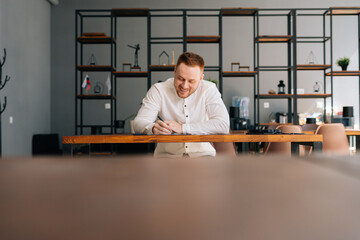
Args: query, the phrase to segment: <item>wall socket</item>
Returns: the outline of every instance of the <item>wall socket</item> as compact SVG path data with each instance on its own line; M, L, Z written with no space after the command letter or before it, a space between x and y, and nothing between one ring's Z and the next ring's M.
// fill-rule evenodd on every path
M13 122L13 117L11 115L9 118L9 124L12 124Z
M269 102L264 102L264 108L269 108L270 104L269 106Z
M110 103L105 103L105 109L110 109L111 107Z

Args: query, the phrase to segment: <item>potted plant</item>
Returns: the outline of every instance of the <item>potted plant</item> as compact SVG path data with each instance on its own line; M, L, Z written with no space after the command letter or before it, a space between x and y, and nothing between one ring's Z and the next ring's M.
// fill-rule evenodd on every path
M348 66L350 62L350 58L344 56L343 58L338 58L336 62L338 66L340 66L344 72L345 71L347 70L347 66Z

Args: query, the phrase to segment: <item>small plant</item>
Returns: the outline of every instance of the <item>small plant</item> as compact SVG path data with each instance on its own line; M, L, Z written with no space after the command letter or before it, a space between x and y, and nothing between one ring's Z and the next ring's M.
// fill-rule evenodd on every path
M217 80L211 79L211 77L208 77L203 79L209 81L213 83L217 86L218 82Z
M344 56L343 58L338 58L336 62L338 66L340 66L344 72L346 70L348 65L349 65L350 61L350 58Z

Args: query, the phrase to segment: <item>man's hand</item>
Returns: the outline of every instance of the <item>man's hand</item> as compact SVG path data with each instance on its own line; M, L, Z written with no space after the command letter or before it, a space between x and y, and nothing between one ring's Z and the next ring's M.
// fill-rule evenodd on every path
M180 134L184 133L182 131L182 125L175 121L171 120L167 121L165 121L165 122L173 132Z
M172 133L172 130L165 122L158 120L153 127L152 132L154 133L152 134L161 135L168 135Z

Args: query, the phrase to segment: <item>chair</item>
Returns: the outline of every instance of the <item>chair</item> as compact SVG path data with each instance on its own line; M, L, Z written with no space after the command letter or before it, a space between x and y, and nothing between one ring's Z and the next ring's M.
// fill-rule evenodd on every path
M276 143L267 143L267 145L265 147L265 154L284 154L290 156L291 156L291 143L278 143L274 142ZM274 129L280 129L282 133L302 133L302 128L298 125L279 125ZM299 151L301 156L302 154L303 156L303 149L301 145Z
M308 123L310 124L306 124L302 125L302 131L311 131L316 132L316 131L319 126L319 125L312 123ZM304 153L306 156L310 155L312 151L312 147L310 146L303 146L304 152Z
M302 131L313 131L315 132L319 126L320 125L314 124L306 124L302 125Z
M32 153L34 156L37 155L60 155L63 153L62 152L59 147L59 135L57 134L34 134L32 140Z
M328 124L320 125L317 129L315 133L315 134L319 134L323 135L323 152L326 153L334 153L340 155L350 155L349 144L346 134L345 129L343 124L339 123L334 123L336 124Z
M219 155L236 156L236 152L235 147L233 142L213 142L213 145L216 151L216 154Z

